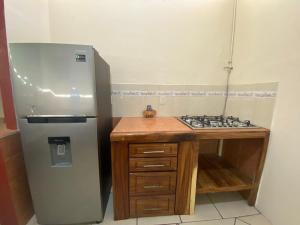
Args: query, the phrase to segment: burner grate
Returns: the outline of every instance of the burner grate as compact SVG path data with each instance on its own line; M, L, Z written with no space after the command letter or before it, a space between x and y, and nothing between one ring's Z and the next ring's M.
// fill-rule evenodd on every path
M183 116L179 117L179 120L190 127L194 129L218 128L256 128L258 127L252 124L251 124L250 120L241 121L238 117L228 116L229 117L221 116L205 116L207 115L199 116L191 116L185 115L187 116Z

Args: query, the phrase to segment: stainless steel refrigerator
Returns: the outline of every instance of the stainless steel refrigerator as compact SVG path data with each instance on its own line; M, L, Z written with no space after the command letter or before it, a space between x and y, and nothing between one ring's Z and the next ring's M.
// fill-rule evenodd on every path
M33 203L38 223L47 225L62 224L93 223L102 220L111 188L111 168L109 135L112 123L111 118L110 73L109 66L99 55L93 47L80 45L29 43L9 44L10 54L11 74L13 83L14 97L19 127L21 135L25 161Z

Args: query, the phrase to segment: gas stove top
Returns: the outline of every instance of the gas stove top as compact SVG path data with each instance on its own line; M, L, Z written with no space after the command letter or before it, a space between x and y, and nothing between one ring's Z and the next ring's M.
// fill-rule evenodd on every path
M191 116L185 115L187 116L183 116L179 117L179 120L190 127L194 129L203 129L215 128L213 129L219 128L223 128L221 129L228 128L257 128L257 126L253 125L249 120L241 121L238 117L228 116L229 117L221 116L205 116L207 115L199 116Z

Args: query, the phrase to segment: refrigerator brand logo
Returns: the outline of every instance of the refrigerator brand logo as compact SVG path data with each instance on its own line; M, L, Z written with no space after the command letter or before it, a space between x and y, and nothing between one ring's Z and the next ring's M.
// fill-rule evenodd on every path
M82 54L76 54L76 55L75 59L76 57L76 62L86 62L86 55Z

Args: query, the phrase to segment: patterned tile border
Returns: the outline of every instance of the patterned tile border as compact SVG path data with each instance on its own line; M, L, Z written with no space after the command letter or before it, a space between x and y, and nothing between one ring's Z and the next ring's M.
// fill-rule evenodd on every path
M112 96L141 96L145 97L146 96L157 96L178 97L204 97L221 96L225 97L227 92L223 91L157 91L153 90L149 91L139 90L112 90ZM277 93L276 91L230 91L228 94L229 97L237 97L248 98L252 97L259 98L275 98Z

